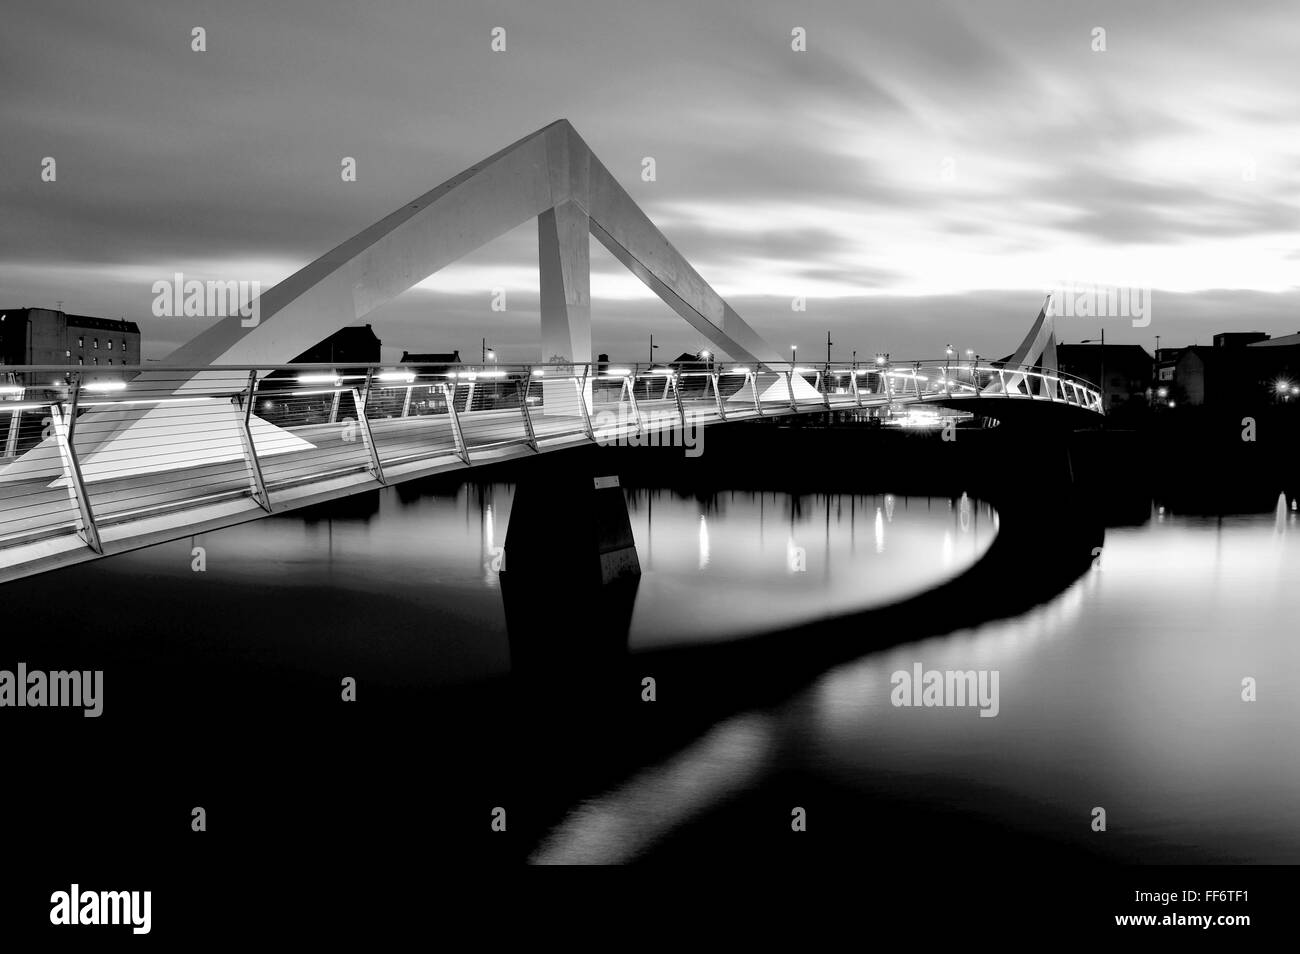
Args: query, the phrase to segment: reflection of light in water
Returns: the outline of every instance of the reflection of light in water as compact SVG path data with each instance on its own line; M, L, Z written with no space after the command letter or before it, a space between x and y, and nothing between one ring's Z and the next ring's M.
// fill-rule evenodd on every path
M587 801L573 811L547 836L529 860L535 864L611 864L629 861L679 826L712 807L737 790L751 785L760 773L772 741L771 718L747 713L724 722L695 744L660 765L644 770L618 789Z
M954 546L951 531L945 531L942 547L942 563L946 568L952 564L954 553Z
M788 538L786 551L787 565L787 569L789 573L793 573L801 571L806 568L803 565L803 551L796 543L792 533Z
M1279 495L1275 510L1274 533L1282 533L1286 531L1288 513L1285 492Z
M1016 619L1003 620L869 654L858 661L833 670L819 682L815 690L816 719L823 730L839 735L861 737L864 723L890 710L891 674L900 669L909 669L917 661L922 661L927 669L968 671L1004 667L1027 658L1034 649L1071 631L1081 617L1085 602L1096 588L1097 577L1085 576L1053 600Z
M885 515L887 520L891 523L893 518L895 509L895 497L891 494L887 494L885 498Z
M884 547L884 523L881 509L877 507L874 525L876 553L883 553Z
M971 501L967 494L963 492L959 502L959 524L961 532L965 533L970 531L971 525Z
M709 537L706 517L701 513L699 520L699 568L702 569L708 566L710 557L709 550Z
M496 555L493 505L489 503L484 505L483 534L483 547L485 556L484 565L484 581L489 587L496 584L496 572L494 565Z

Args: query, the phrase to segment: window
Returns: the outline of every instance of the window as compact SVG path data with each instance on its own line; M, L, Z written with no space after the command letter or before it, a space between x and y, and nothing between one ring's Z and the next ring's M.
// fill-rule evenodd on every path
M99 343L97 338L93 338L93 348L97 350L99 347Z
M108 350L113 350L113 345L111 339L107 339L106 344Z
M107 364L111 366L113 363L113 359L107 359Z
M65 357L69 358L71 357L71 353L70 349L65 349Z
M92 359L94 365L98 365L98 359L97 357Z
M121 339L121 350L125 352L127 349L126 339Z
M84 358L80 357L78 357L78 365L84 365Z
M78 348L84 348L84 337L79 335L78 340Z

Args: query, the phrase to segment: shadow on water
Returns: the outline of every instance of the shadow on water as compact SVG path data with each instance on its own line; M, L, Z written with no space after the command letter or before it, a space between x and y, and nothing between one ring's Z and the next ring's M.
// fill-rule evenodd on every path
M889 489L943 496L969 491L997 507L1000 530L984 558L938 587L890 605L814 621L734 641L626 653L618 615L605 609L591 590L561 594L549 580L548 612L537 614L536 593L522 598L504 587L513 663L510 687L476 691L478 705L507 697L529 714L516 766L537 819L570 817L569 826L582 830L582 817L574 818L575 785L589 793L607 791L664 759L668 766L702 744L704 764L735 761L729 773L743 777L765 711L783 702L832 667L888 647L1012 616L1049 600L1088 570L1103 539L1103 517L1094 498L1071 483L1065 445L1039 442L1035 465L1002 472L978 464L1009 435L988 441L968 468L956 468L927 442L909 435L887 435L898 445L882 452L916 464L915 471L886 477ZM779 431L777 452L747 458L752 433L714 434L711 454L687 467L666 453L651 461L642 450L571 455L563 465L575 481L610 472L626 475L623 482L672 487L683 494L746 486L745 473L757 475L753 486L792 492L879 489L880 473L869 457L826 466L835 440L825 433ZM730 822L710 818L708 843L734 854L764 855L776 848L753 833L759 817L788 817L791 797L778 773L747 794L748 810L730 806ZM870 817L861 793L822 791L822 801L852 803L855 817ZM915 818L908 830L932 830L946 838L957 822L937 817ZM701 848L693 839L679 845L670 840L653 857L688 856ZM737 729L740 741L720 740L718 753L707 749L709 738L727 725ZM991 829L985 834L1005 850L1013 836ZM655 703L644 705L645 678L654 679ZM978 828L965 818L959 825L964 838L974 838ZM886 811L892 816L917 810L895 804ZM582 851L557 850L556 858L582 857ZM557 780L555 788L535 784L542 778ZM808 779L793 783L808 797ZM633 805L620 814L646 816ZM459 698L451 708L464 713ZM787 838L778 850L792 850Z

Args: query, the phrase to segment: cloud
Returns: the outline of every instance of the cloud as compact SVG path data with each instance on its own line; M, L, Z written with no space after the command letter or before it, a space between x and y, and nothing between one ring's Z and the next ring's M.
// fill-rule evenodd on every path
M79 1L26 6L10 16L0 43L0 122L0 217L2 304L46 303L142 320L149 354L163 353L189 329L148 319L148 285L175 272L276 281L432 186L528 132L564 115L702 274L778 340L832 330L839 337L948 335L930 316L977 315L989 333L1016 340L1046 284L1065 278L1202 293L1231 321L1221 295L1241 294L1256 322L1291 324L1296 305L1295 224L1300 203L1300 113L1293 66L1300 22L1286 2L1253 3L1249 17L1220 3L915 2L866 6L853 0L666 2L388 2L382 14L339 0L153 4ZM484 288L508 287L519 305L492 327L526 353L535 341L535 229L524 227L482 249L371 317L422 348L469 347L478 341ZM592 295L621 314L656 322L663 307L598 251ZM1199 333L1206 310L1180 306L1167 334ZM670 315L662 329L690 345L693 332ZM489 51L489 30L507 28L508 52ZM39 181L42 157L58 159L58 182ZM808 52L790 50L791 27L807 29ZM190 50L190 30L207 28L208 52ZM358 182L341 181L342 157L357 158ZM657 181L639 180L642 157L656 157ZM1092 52L1093 27L1107 29L1107 52ZM437 327L414 316L445 302ZM796 293L815 303L806 314L788 311Z

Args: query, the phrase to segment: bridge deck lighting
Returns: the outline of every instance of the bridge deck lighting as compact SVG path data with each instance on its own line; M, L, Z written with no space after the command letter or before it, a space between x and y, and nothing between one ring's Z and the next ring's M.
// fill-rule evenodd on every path
M719 372L722 374L745 374L749 373L750 368L740 366L732 368Z
M610 368L605 371L603 375L610 377L626 377L632 375L632 370L628 368Z
M120 381L105 381L103 382L95 382L85 385L85 390L98 393L107 392L112 392L125 390L127 386L126 382Z
M817 373L817 369L813 368L805 367L797 367L793 369L794 373L803 374L808 374Z
M383 372L377 376L378 380L382 381L401 382L409 384L415 381L415 374L408 372Z
M335 374L302 374L297 376L297 383L302 384L332 384L337 385L341 384L342 376Z
M532 370L532 376L541 377L545 375L546 371L542 368L537 368Z

